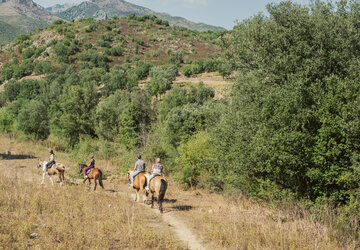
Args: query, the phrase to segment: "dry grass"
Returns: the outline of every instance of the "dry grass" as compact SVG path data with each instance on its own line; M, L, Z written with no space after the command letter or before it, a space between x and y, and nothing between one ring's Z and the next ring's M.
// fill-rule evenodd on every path
M183 192L175 185L171 185L167 194L168 199L174 198L171 209L181 218L186 219L188 224L195 228L198 234L202 237L203 241L208 243L212 248L241 249L356 249L356 242L349 242L342 246L337 240L331 237L331 232L327 227L316 222L311 213L305 210L301 210L295 206L279 209L273 209L244 197L235 200L224 197L220 195L212 194L202 191L193 191Z
M122 249L145 248L182 248L179 242L171 236L171 231L163 223L160 215L155 215L146 207L130 202L122 179L113 175L104 182L107 191L88 192L86 188L67 184L64 188L38 186L41 177L30 173L28 168L28 178L21 177L17 178L0 175L0 244L5 248L111 248ZM185 192L170 179L164 207L166 213L186 223L202 240L207 249L357 249L356 241L340 242L334 237L336 229L316 222L315 215L306 210L293 206L273 208L244 197L233 199L199 190ZM39 151L47 158L47 146L42 143L20 142L1 136L0 153L10 151L14 154L39 155ZM11 160L11 171L24 171L23 166L33 167L35 159ZM75 173L74 161L68 153L57 153L57 159L68 167L67 171ZM108 161L100 160L96 163L110 175L117 169ZM0 173L10 161L0 160ZM39 234L33 239L29 239L32 233ZM109 192L112 188L115 192ZM46 180L48 186L50 181Z
M161 232L161 229L154 230L149 226L153 216L128 200L128 196L115 194L104 194L104 192L88 192L76 186L69 186L62 188L40 186L33 182L24 182L23 179L0 174L0 246L5 249L23 249L28 248L51 249L157 249L179 249L184 248L167 232Z

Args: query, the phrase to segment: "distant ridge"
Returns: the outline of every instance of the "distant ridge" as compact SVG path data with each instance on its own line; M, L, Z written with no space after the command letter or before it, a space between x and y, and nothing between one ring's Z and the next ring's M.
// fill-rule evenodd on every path
M179 26L188 28L193 30L202 31L221 31L225 30L224 28L205 24L203 23L197 23L193 22L181 17L172 16L166 13L160 13L156 12L144 7L140 6L121 0L92 0L83 2L78 5L70 7L63 11L58 12L54 13L59 17L67 21L76 20L83 18L92 17L98 20L102 20L116 16L126 16L133 13L137 15L149 14L153 14L157 16L162 19L167 20L171 26ZM48 10L52 9L56 7L51 7Z
M44 8L31 0L0 0L0 43L3 43L11 41L19 34L33 32L40 27L46 27L46 26L59 18L55 16L50 13Z

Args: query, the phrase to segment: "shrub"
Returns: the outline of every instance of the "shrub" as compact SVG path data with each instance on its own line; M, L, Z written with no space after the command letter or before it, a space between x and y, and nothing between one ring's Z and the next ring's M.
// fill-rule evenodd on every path
M166 90L170 89L172 83L175 79L177 74L177 67L173 65L165 65L163 66L159 66L153 67L150 71L150 75L151 79L149 83L146 86L152 95L155 96L163 94L167 91Z
M22 107L17 118L18 122L18 129L22 130L25 134L34 136L37 139L45 139L49 135L49 131L48 124L49 123L46 106L42 102L35 100L31 100Z

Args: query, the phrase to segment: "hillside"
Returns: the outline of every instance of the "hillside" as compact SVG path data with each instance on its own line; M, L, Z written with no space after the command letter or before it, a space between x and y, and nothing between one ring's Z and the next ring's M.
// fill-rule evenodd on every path
M16 61L20 65L25 60L31 59L35 62L40 61L51 61L54 65L63 60L62 56L67 57L66 62L70 62L79 65L82 60L78 57L87 51L93 51L107 57L107 63L111 66L129 61L134 57L145 60L155 65L165 64L169 62L169 58L179 55L191 59L204 58L208 55L214 54L220 51L215 45L210 42L212 37L182 28L174 28L161 24L162 21L153 16L140 17L117 19L102 21L96 21L92 19L83 19L78 22L67 23L62 21L58 21L44 30L36 33L30 36L25 35L19 36L17 40L9 44L2 46L0 57L0 66L7 62ZM73 46L72 51L59 50L58 47L65 46Z
M66 3L68 4L56 4L50 7L47 7L46 10L53 14L61 12L66 10L76 5L77 4L70 3Z
M201 23L197 23L193 22L181 17L175 17L170 15L166 13L161 13L155 12L147 8L142 7L125 1L119 0L94 0L92 1L86 1L76 6L74 6L56 14L59 17L63 19L68 21L82 19L80 18L92 17L96 19L102 20L116 16L126 16L132 13L137 14L135 15L153 14L157 16L162 19L167 20L171 26L179 26L188 28L193 30L202 31L222 31L226 29L219 27L213 26Z
M58 17L52 15L48 12L42 7L31 0L4 0L0 2L0 22L2 22L0 28L1 29L0 36L0 43L9 42L13 40L17 35L23 33L34 32L37 28L46 26L52 22L58 19Z

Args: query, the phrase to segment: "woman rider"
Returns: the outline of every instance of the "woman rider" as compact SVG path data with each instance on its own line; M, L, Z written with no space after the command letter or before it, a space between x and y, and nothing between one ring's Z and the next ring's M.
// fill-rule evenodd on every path
M160 158L157 158L155 163L152 167L152 173L150 177L149 176L149 180L146 187L146 190L149 190L151 180L155 177L158 176L163 176L163 166L160 164L161 162Z
M88 178L87 173L88 170L95 167L95 161L94 156L92 153L90 156L90 165L84 169L85 179Z
M49 150L50 156L50 161L46 163L45 168L45 172L46 172L48 168L54 164L55 164L55 155L52 149Z

